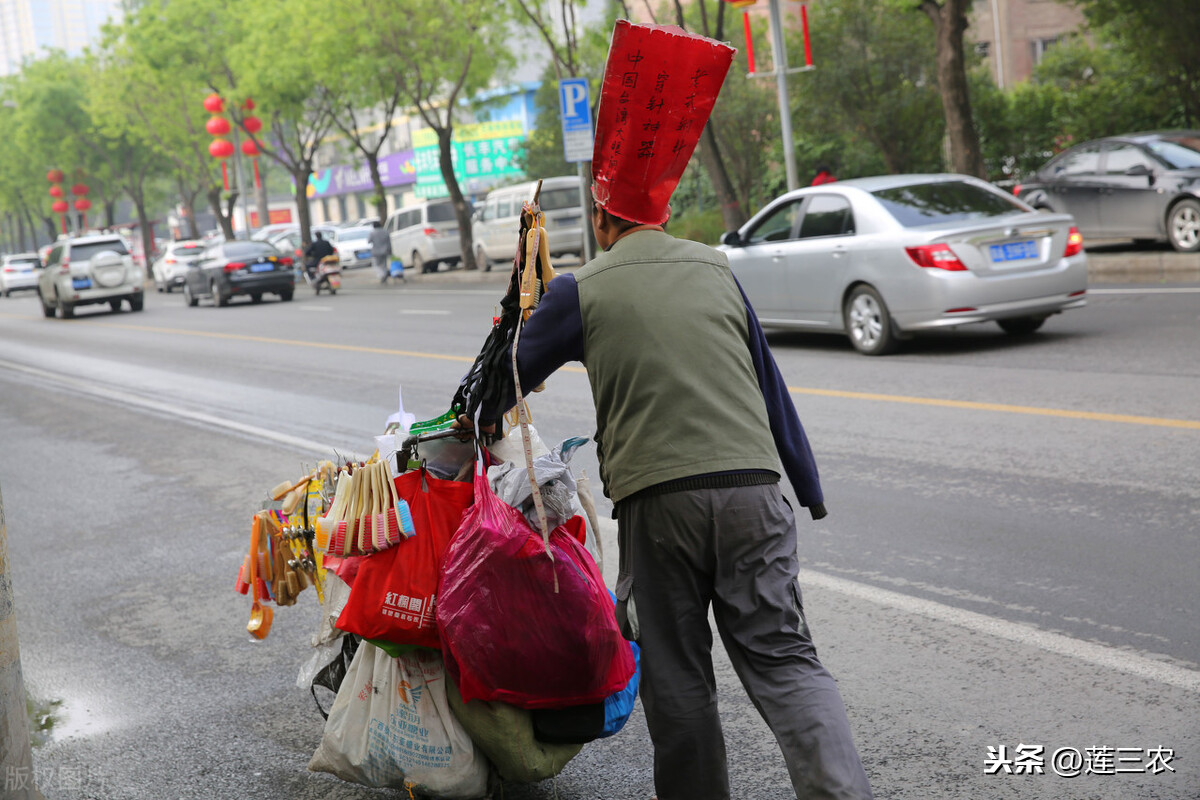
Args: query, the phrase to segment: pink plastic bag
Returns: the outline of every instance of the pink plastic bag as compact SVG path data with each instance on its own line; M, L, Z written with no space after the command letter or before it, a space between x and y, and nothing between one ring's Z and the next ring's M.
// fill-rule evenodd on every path
M564 707L599 702L626 686L635 669L631 648L617 628L612 600L596 565L569 527L583 525L579 516L551 532L549 557L541 535L531 528L521 513L496 497L484 476L475 476L475 503L466 513L443 558L436 611L445 663L465 700L499 701L527 709Z

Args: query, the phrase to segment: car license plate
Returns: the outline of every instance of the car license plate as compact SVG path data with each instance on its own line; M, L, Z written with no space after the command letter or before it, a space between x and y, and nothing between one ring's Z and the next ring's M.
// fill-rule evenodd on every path
M1040 252L1036 242L1029 240L1016 242L999 245L989 245L990 256L993 263L1003 263L1036 259L1040 257Z
M254 273L273 271L275 268L275 264L267 262L268 263L257 263L250 266L250 271Z
M72 288L78 290L91 288L91 282L90 278L74 278L72 281Z
M27 268L25 268L19 271L23 274L30 273L33 271L31 267Z
M367 250L357 251L355 256L359 259L369 259L371 256L371 251Z

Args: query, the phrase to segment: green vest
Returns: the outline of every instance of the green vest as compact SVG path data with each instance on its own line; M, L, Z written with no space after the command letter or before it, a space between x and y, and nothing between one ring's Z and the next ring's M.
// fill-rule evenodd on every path
M605 492L615 503L647 487L676 479L729 470L781 470L748 344L747 311L723 252L648 229L629 234L576 272L584 338L584 359L597 411L596 440Z

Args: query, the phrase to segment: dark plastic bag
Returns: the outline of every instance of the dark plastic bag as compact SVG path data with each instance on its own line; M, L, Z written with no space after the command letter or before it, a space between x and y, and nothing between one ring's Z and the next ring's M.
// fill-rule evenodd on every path
M465 700L499 701L526 709L567 707L597 703L626 687L635 669L630 646L617 629L612 600L594 561L577 538L582 519L578 517L550 532L550 558L541 535L533 530L520 512L495 497L484 474L475 475L475 501L447 549L442 564L436 609L445 663Z

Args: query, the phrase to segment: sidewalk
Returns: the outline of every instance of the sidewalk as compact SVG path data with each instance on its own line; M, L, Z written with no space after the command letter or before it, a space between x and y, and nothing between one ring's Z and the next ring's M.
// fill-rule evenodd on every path
M1137 248L1124 241L1098 241L1086 247L1089 271L1089 281L1093 283L1179 283L1200 282L1200 253L1180 253L1169 250L1165 246L1155 249ZM458 268L425 274L416 274L411 270L405 271L408 285L429 287L447 283L477 283L503 286L508 280L512 268L506 263L492 265L491 271L468 271ZM559 273L571 273L581 265L575 258L558 259L553 265ZM363 278L377 280L371 268L343 271L343 278L357 281Z

